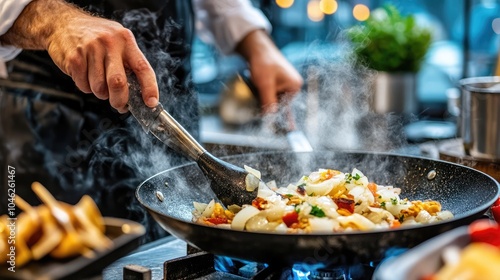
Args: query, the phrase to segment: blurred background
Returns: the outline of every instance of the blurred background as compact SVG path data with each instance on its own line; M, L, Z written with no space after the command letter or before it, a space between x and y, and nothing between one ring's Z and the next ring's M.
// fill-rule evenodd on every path
M305 89L310 81L307 77L307 67L312 45L315 52L329 54L346 51L344 31L356 25L363 25L374 10L388 4L395 6L404 15L414 15L418 26L427 27L432 31L432 41L416 78L416 110L412 121L429 121L422 132L421 126L415 133L424 133L423 137L407 133L411 141L417 142L434 138L438 139L460 136L456 120L459 114L459 80L466 77L495 75L499 48L500 20L500 0L319 0L253 0L254 5L260 7L273 25L272 37L284 54L301 72L306 79ZM198 38L194 43L193 62L194 66L193 79L200 94L200 104L203 115L217 114L221 92L227 84L227 80L235 73L245 68L244 62L236 56L222 56L215 47L208 45ZM226 126L217 123L216 119L204 118L202 122L202 132L216 132ZM213 141L210 136L205 133L205 142Z

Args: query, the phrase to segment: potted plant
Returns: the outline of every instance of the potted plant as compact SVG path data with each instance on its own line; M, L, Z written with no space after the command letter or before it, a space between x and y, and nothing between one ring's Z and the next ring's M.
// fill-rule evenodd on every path
M431 30L417 26L414 15L403 16L393 5L387 5L373 11L369 19L362 25L355 26L347 30L347 36L354 45L354 54L357 61L378 72L373 93L372 108L375 112L382 113L392 112L399 113L416 113L417 106L416 89L416 74L419 70L430 45L432 38Z

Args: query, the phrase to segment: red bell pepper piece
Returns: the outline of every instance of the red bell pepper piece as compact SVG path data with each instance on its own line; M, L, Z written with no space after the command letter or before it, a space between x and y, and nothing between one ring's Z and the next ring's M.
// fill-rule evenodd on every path
M268 201L260 197L256 197L252 202L252 206L253 206L260 210L264 210L266 206L268 203Z
M490 209L493 216L496 222L500 224L500 196L491 207Z
M351 199L341 198L337 198L339 199L334 199L334 201L337 205L339 209L340 208L345 209L351 213L354 213L355 207L355 201Z
M219 217L216 217L212 218L206 218L206 221L216 225L222 224L226 224L228 223L228 219L226 218Z
M500 226L496 223L487 219L481 219L474 222L470 224L468 229L470 237L472 242L481 242L490 244L496 246L500 248Z
M285 214L282 218L283 222L285 223L287 227L291 227L294 223L298 223L298 213L295 211Z

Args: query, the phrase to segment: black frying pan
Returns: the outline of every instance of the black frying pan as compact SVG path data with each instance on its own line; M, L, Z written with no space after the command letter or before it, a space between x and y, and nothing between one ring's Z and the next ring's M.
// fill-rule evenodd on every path
M245 164L260 170L264 181L275 179L279 186L285 186L291 182L295 182L302 176L320 168L329 168L350 172L355 166L372 181L384 185L391 185L402 188L401 197L407 197L413 200L431 199L441 201L443 209L453 211L455 219L435 224L388 230L331 234L280 234L245 232L223 229L195 224L191 222L193 206L193 201L207 203L215 197L210 188L209 183L196 164L191 164L167 170L150 178L138 187L136 194L139 201L163 228L173 235L205 251L220 255L271 264L316 263L328 265L351 264L362 262L382 260L389 249L412 247L434 236L454 228L468 223L482 216L499 195L499 184L490 176L470 168L442 161L396 155L329 152L299 153L284 152L239 155L225 158L228 162L241 166Z

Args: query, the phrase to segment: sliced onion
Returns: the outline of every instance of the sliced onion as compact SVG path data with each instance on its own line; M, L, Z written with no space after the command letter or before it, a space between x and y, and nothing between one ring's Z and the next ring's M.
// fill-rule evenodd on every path
M228 224L219 224L214 226L217 226L215 227L226 229L231 229L231 226Z
M286 189L294 191L296 194L297 186L298 185L293 184L289 184L286 188Z
M376 224L380 224L383 221L387 219L389 219L393 220L394 218L394 216L389 212L388 211L381 208L373 207L368 207L368 208L371 212L367 214L366 215L365 217L370 220Z
M211 200L204 210L202 214L203 217L210 217L212 214L214 210L215 206L215 201L213 200Z
M438 212L436 216L438 220L446 220L451 219L455 216L450 211L446 210L444 211L442 211Z
M345 227L350 226L350 224L354 225L358 228L356 229L365 230L369 230L375 228L375 224L371 221L365 217L359 214L355 213L354 214L347 216L341 216L337 218L341 225Z
M276 196L276 193L265 185L264 183L260 183L259 186L258 193L257 191L257 196L262 198L267 199L273 196Z
M421 210L415 218L415 222L416 221L420 223L426 224L431 222L433 217L425 210Z
M194 207L197 212L201 213L205 212L204 211L208 205L209 204L205 203L193 202Z
M285 212L284 208L285 207L275 206L268 209L264 210L267 220L272 221L276 221L280 220L283 216Z
M283 223L280 223L275 229L274 228L275 232L280 233L286 233L288 232L288 228L285 223L281 222Z
M274 229L280 224L276 222L274 222L270 223L264 215L256 215L247 220L246 226L246 230L256 232L267 232L274 231Z
M251 218L256 215L260 212L256 207L252 206L248 206L246 207L245 207L236 214L231 224L231 228L235 230L244 230L246 222Z
M357 186L353 188L349 191L349 195L350 193L354 198L358 198L362 196L364 194L365 190L365 188L361 186Z
M395 216L398 216L401 211L404 210L408 209L411 205L411 202L400 201L399 198L399 197L396 198L398 199L395 205L394 203L393 205L392 201L386 201L385 205L385 209Z
M353 170L351 174L353 177L357 175L360 177L360 178L365 176L361 171L356 168L353 168Z
M311 228L311 231L317 233L324 232L331 233L336 226L338 226L338 222L335 221L331 219L325 218L309 218L309 224Z
M246 165L244 165L244 169L251 174L252 174L258 178L259 179L261 179L261 172L253 168Z
M259 187L260 183L260 181L258 177L251 173L249 173L245 178L246 189L247 191L252 192Z
M344 175L340 174L335 176L330 179L317 183L307 183L305 187L306 191L309 195L313 194L316 196L322 196L328 194L333 188L341 183L344 179Z

